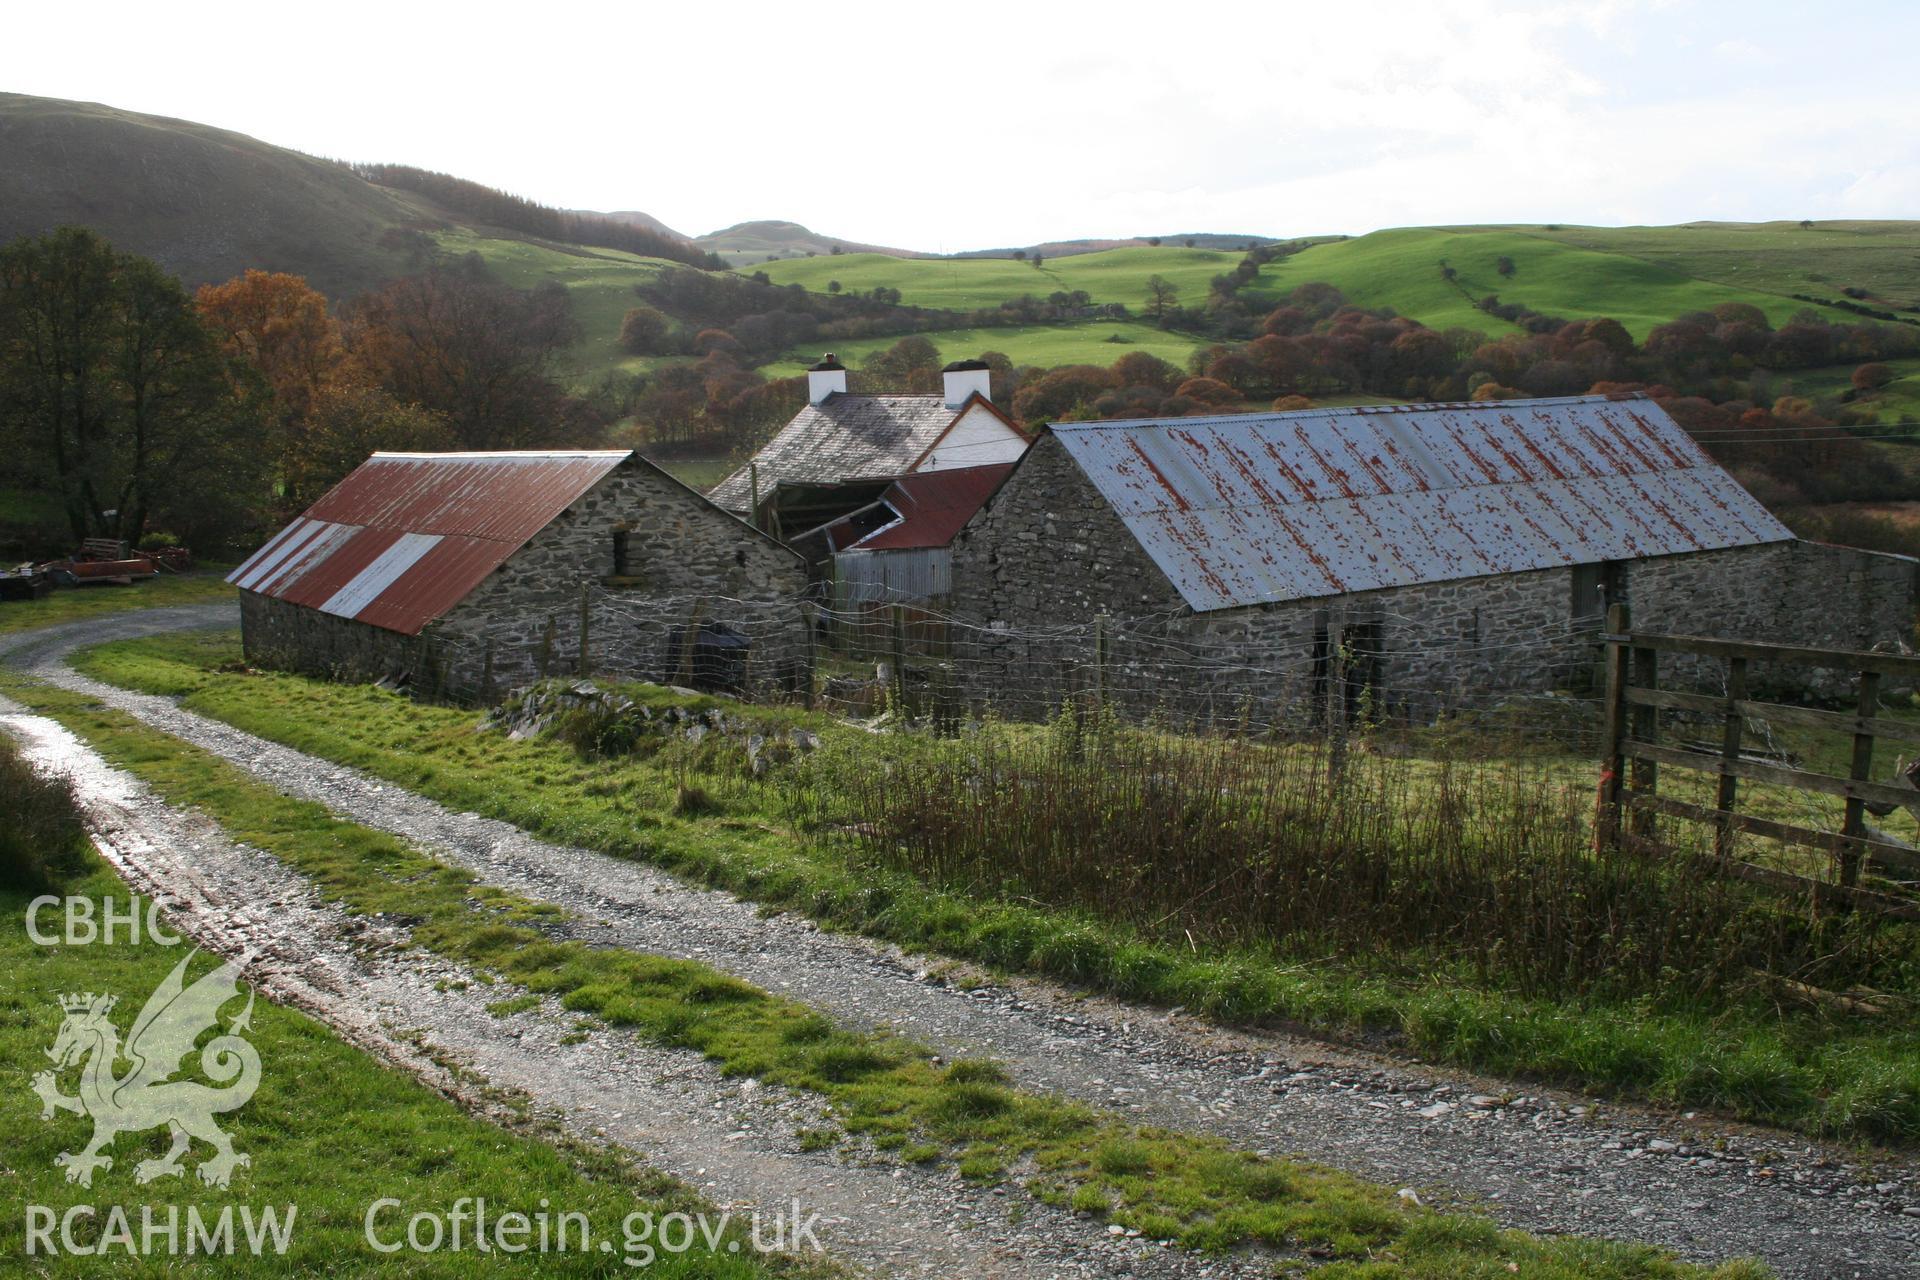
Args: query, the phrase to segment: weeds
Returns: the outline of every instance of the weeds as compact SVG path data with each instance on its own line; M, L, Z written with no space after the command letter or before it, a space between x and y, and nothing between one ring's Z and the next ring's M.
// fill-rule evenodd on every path
M0 823L0 887L32 893L55 891L86 868L88 844L86 831L70 782L65 778L40 775L23 759L12 740L0 732L0 814L6 815Z
M1225 737L1182 736L1065 716L1043 733L991 726L958 741L837 741L790 790L792 817L838 841L851 832L869 858L932 883L1089 912L1160 938L1275 947L1298 957L1372 957L1394 968L1467 969L1476 985L1502 986L1527 996L1696 997L1743 989L1756 972L1818 976L1823 985L1874 987L1893 980L1914 953L1911 929L1832 913L1814 918L1716 873L1707 849L1677 845L1658 857L1594 847L1586 816L1592 800L1525 761L1422 760L1349 751L1336 765L1320 743L1272 745ZM1044 943L1046 967L1067 974L1094 967L1099 941L1064 931Z

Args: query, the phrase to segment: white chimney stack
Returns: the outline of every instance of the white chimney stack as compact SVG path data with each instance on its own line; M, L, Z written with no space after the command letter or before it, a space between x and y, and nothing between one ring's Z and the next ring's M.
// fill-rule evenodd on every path
M964 360L951 363L943 370L945 392L944 403L948 409L959 409L976 392L984 399L991 400L991 370L985 362L978 360Z
M822 359L808 370L808 390L810 403L818 404L834 393L845 393L847 389L847 373L844 365L837 361L834 353L827 353Z

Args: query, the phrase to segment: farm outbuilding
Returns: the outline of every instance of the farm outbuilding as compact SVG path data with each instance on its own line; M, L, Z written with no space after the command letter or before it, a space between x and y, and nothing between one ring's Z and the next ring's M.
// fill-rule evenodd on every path
M809 403L747 463L709 492L716 504L779 536L817 560L826 553L819 540L825 526L873 503L891 482L904 475L1012 463L1028 448L1029 438L991 402L990 368L981 361L956 361L943 371L943 393L935 395L869 395L848 393L845 367L830 354L808 371Z
M1908 559L1798 540L1649 398L1572 397L1526 401L1326 409L1195 418L1053 424L1037 441L952 546L952 610L981 629L962 670L975 702L1043 687L1050 673L1085 669L1097 642L1101 680L1119 697L1185 712L1279 720L1343 702L1411 716L1578 685L1591 675L1607 604L1629 603L1638 628L1861 649L1911 638L1916 564Z
M234 571L228 579L241 589L245 651L255 663L345 679L406 679L417 689L484 700L540 676L594 673L688 683L702 671L725 670L742 690L790 689L807 677L807 642L797 603L807 580L802 558L629 450L471 453L376 453Z
M893 480L872 504L827 527L824 534L832 559L832 602L841 609L876 603L946 604L951 590L951 541L1012 470L1011 462L997 465L942 470L912 474Z

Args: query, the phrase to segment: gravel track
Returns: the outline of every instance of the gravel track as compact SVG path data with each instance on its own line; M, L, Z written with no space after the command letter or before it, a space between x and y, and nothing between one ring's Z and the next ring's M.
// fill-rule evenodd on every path
M49 682L84 692L248 769L286 794L319 801L345 818L400 835L495 884L569 909L582 940L695 959L813 1005L847 1026L892 1028L951 1054L990 1054L1020 1082L1171 1127L1216 1134L1256 1151L1303 1156L1416 1191L1428 1202L1479 1204L1508 1226L1651 1241L1701 1261L1755 1254L1791 1278L1920 1276L1920 1168L1909 1154L1866 1153L1709 1119L1689 1120L1275 1034L1229 1031L1184 1015L1080 995L1037 980L962 990L950 983L956 971L861 938L825 933L797 916L764 917L751 905L632 862L537 840L507 824L451 811L397 787L183 711L168 700L109 688L68 671L63 656L78 645L178 628L233 625L231 607L148 611L0 640L7 661ZM451 1018L428 1033L490 1078L563 1110L607 1103L604 1083L570 1096L550 1050L489 1041L483 1031L516 1028L480 1013L484 1027ZM1128 1260L1076 1253L1091 1240L1085 1220L1039 1212L1020 1222L1012 1249L1075 1240L1033 1274L1075 1274L1075 1266L1125 1265L1117 1274L1226 1273L1254 1259L1203 1261L1157 1251L1136 1241L1090 1241L1097 1248L1134 1246ZM845 1211L843 1252L896 1274L937 1241L942 1214L931 1210L911 1245L882 1253L857 1198ZM777 1132L750 1130L729 1145L752 1160L708 1178L720 1191L753 1186L759 1163L799 1158ZM667 1170L689 1176L670 1141L659 1147L638 1145ZM911 1171L878 1173L900 1192L930 1178ZM990 1270L981 1252L966 1253L967 1274L1022 1274ZM964 1234L991 1233L1006 1215L986 1213ZM417 1001L405 1006L413 1026L423 1018ZM642 1057L663 1051L632 1043Z

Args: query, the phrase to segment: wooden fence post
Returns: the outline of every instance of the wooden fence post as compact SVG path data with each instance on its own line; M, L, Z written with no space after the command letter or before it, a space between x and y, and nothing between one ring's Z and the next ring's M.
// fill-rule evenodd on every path
M1326 726L1329 733L1328 774L1330 784L1338 789L1344 777L1347 760L1349 722L1347 716L1348 654L1346 648L1346 628L1344 617L1337 628L1330 623L1328 629L1328 680L1326 694Z
M700 629L704 603L703 599L696 597L683 632L676 676L679 683L685 686L691 686L694 678L695 654Z
M1747 658L1735 656L1727 659L1727 712L1723 731L1722 758L1730 767L1740 758L1745 716L1737 705L1747 698ZM1738 779L1730 768L1719 776L1716 797L1716 809L1723 817L1714 837L1715 856L1724 861L1731 856L1733 844L1733 825L1725 819L1733 813L1737 799Z
M480 698L483 703L490 703L493 697L494 685L495 641L490 635L485 642L480 690Z
M911 717L912 711L908 701L908 685L906 669L906 658L907 652L904 607L896 604L890 607L894 690L895 704L902 714Z
M1874 736L1863 723L1854 735L1850 778L1857 782L1870 780L1874 750ZM1857 714L1864 721L1873 718L1879 709L1880 673L1864 670L1860 675ZM1865 836L1865 801L1857 796L1850 796L1845 800L1843 835L1859 838ZM1840 883L1849 889L1857 885L1862 857L1862 845L1850 842L1841 853Z
M799 675L803 706L809 712L815 707L815 678L816 658L815 609L811 603L801 603L800 616L804 639L803 657L804 665Z
M1108 681L1109 659L1108 615L1103 612L1096 615L1094 622L1094 641L1096 673L1096 704L1103 716L1108 709L1109 687Z
M1650 691L1658 690L1658 650L1650 647L1633 647L1631 662L1631 687ZM1649 704L1637 704L1630 709L1631 736L1637 741L1650 745L1657 743L1659 732L1658 708ZM1659 762L1652 757L1635 756L1632 763L1631 790L1651 800L1658 792ZM1644 838L1657 836L1657 813L1649 806L1636 810L1631 826L1635 835Z
M557 627L555 615L550 613L543 634L538 659L539 676L544 680L550 676L551 663L555 644Z
M1607 629L1605 666L1606 695L1603 737L1603 766L1598 835L1602 844L1613 844L1621 831L1625 763L1623 745L1626 734L1626 691L1628 676L1628 641L1631 622L1629 608L1623 602L1609 606L1606 618Z
M590 625L590 585L583 581L580 591L579 616L578 658L577 665L578 675L582 678L589 677L591 669L589 641Z

